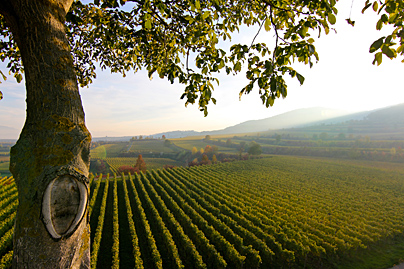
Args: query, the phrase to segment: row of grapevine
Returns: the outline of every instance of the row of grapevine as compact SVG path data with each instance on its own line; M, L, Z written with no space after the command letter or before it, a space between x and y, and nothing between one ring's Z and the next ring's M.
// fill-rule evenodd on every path
M98 194L98 190L99 190L102 179L102 174L100 174L99 177L91 194L91 198L90 200L89 207L88 216L91 217L91 214ZM108 181L109 176L108 174L107 179Z
M115 174L113 184L113 235L112 256L112 264L111 268L116 269L120 268L119 267L119 231L118 210L118 205L117 184L117 179Z
M169 268L182 268L184 267L181 260L179 256L178 249L173 239L171 234L168 229L147 192L141 180L139 180L139 176L137 173L135 176L135 183L136 187L139 191L140 196L141 194L141 199L144 204L145 212L148 217L153 220L151 225L155 233L160 235L160 237L157 237L156 240L161 240L160 245L165 246L159 249L164 252L163 256L161 254L163 265ZM143 172L140 176L144 177Z
M289 158L278 157L265 159L186 168L154 170L139 174L103 179L101 175L90 179L89 215L91 228L91 264L92 268L237 268L261 268L332 267L347 258L351 259L363 251L376 249L379 243L404 237L404 172L375 169L366 170L359 166L318 161L314 165L311 161ZM9 268L11 262L13 225L18 204L16 186L11 178L0 178L0 268Z
M170 211L167 207L165 203L160 197L149 181L143 174L140 178L143 184L149 193L149 195L156 206L165 223L166 223L170 233L173 235L173 238L178 246L179 251L182 255L182 260L185 260L184 265L186 267L192 266L196 268L206 268L206 264L202 260L202 258L195 246L190 239L185 233L183 228L178 221ZM146 173L149 175L151 173ZM188 257L185 259L183 258Z
M13 227L16 214L16 210L18 205L17 195L17 189L14 180L10 177L5 177L0 180L0 241L0 268L10 268L12 261L12 241L14 229Z
M149 222L146 217L145 211L144 210L134 183L131 175L129 175L129 181L132 189L132 193L134 197L135 208L133 209L137 211L137 215L136 219L139 220L139 223L143 230L138 229L139 234L144 236L147 246L146 245L147 250L144 251L145 258L142 260L145 262L145 266L152 268L162 268L162 261L160 253L157 248L156 242L151 230Z
M208 221L209 222L215 225L216 223L216 229L223 229L224 226L227 226L234 233L238 235L242 239L244 246L239 246L240 248L244 248L250 245L254 248L260 252L261 260L262 258L263 265L268 265L272 263L274 253L267 245L264 241L259 238L250 231L236 223L235 221L228 217L226 217L220 209L216 208L210 204L205 200L206 196L204 195L198 195L192 187L192 185L186 184L186 182L180 180L185 180L178 174L176 174L171 177L171 180L176 181L177 185L182 185L182 189L188 193L204 210L199 209L201 213L208 212L208 214L204 214ZM170 170L169 173L176 173L176 171Z
M109 184L108 178L105 182L104 192L103 193L100 212L98 219L98 222L96 230L94 239L91 246L92 246L91 253L91 266L92 268L96 268L99 251L101 242L101 238L103 230L104 223L105 211L107 201Z
M203 257L208 268L221 268L226 267L227 263L216 249L210 242L208 238L210 233L205 231L208 226L206 222L205 223L201 222L201 217L197 215L195 211L190 214L186 213L187 209L192 210L184 201L177 202L175 198L179 195L170 196L169 191L172 195L172 189L167 188L166 184L164 189L161 185L165 183L161 177L153 170L153 176L149 173L148 175L154 187L165 202L166 204L173 213L178 221L182 226L184 230L188 235ZM217 232L216 236L216 240L221 240L221 236ZM191 218L199 217L198 222ZM186 209L182 208L186 205Z
M133 215L130 202L126 181L127 181L125 175L122 175L122 179L125 197L125 204L127 212L127 215L131 237L132 245L133 249L134 263L133 268L138 269L144 268L143 267L143 261L141 255L138 238L133 218Z

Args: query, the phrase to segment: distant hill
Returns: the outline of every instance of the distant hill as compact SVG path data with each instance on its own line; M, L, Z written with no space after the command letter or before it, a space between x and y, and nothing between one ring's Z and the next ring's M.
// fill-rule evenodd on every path
M336 124L349 125L349 128L353 128L353 126L357 126L360 132L375 132L378 130L385 132L392 132L397 133L402 130L398 126L404 125L404 104L373 110L354 113L350 114L342 110L331 109L319 107L298 109L268 118L257 120L251 120L219 130L197 132L192 130L184 131L179 130L154 134L151 136L158 139L164 135L169 139L174 138L180 138L190 136L199 136L210 135L231 134L257 132L262 132L270 130L274 130L292 128L305 128L311 126ZM130 140L131 136L123 137L103 137L93 138L94 141L126 141Z
M340 133L348 133L358 135L365 135L370 137L373 139L404 139L404 114L404 104L403 104L367 111L352 114L321 121L306 125L296 129L293 131L314 133L324 132L333 133L333 132Z
M233 134L237 133L258 132L287 128L296 127L311 123L344 115L348 114L348 112L342 110L330 109L319 107L315 107L313 108L309 108L299 109L295 110L271 117L259 120L253 120L244 122L221 130L209 132L204 132L202 133L221 134Z

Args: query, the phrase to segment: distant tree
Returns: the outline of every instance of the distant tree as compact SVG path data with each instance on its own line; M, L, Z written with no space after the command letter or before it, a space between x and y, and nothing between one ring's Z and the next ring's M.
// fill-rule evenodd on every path
M141 134L139 137L139 140L143 139L143 136Z
M204 153L204 149L202 148L200 148L200 153L203 154Z
M252 155L258 155L262 154L262 150L261 145L257 143L254 141L252 141L249 145L248 153Z
M281 135L280 134L276 134L275 137L276 142L279 143L281 140Z
M205 152L206 154L212 152L212 147L209 145L207 145L204 150L204 154Z
M212 152L216 153L218 151L218 147L215 145L213 145L212 148Z
M142 172L146 172L146 164L143 158L142 159L142 155L138 155L138 157L134 166L135 169L137 169Z
M216 163L217 162L217 158L215 154L213 154L212 159L212 163Z
M107 166L104 160L96 159L92 160L91 159L90 166L90 170L96 173L103 173L103 174L107 173Z
M239 149L241 149L245 150L246 146L246 142L244 141L243 141L239 143Z
M197 158L194 159L194 160L188 163L189 168L190 167L199 165Z
M204 139L206 141L207 141L211 140L211 136L210 135L206 135Z
M196 147L194 146L192 149L192 155L195 155L198 151Z
M211 164L211 161L210 161L208 156L205 154L203 154L201 162L198 164L203 165L207 165Z
M242 158L242 154L244 151L245 150L244 147L240 147L239 150L239 157L240 161Z
M226 146L231 146L232 145L232 141L229 137L229 139L227 139L226 144Z
M170 140L166 139L165 141L164 139L164 146L168 147L172 145L172 142Z
M162 139L165 140L166 138L166 136L164 135L162 135Z

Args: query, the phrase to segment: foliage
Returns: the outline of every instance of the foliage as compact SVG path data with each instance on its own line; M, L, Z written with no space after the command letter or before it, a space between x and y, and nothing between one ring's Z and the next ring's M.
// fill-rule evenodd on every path
M253 141L249 144L249 146L248 153L252 155L258 155L262 154L262 150L261 145Z
M370 47L369 52L375 55L373 63L379 65L382 63L382 55L384 55L391 59L395 58L399 55L404 56L404 23L403 25L404 17L404 2L402 1L387 0L383 1L377 1L371 2L367 0L362 11L363 14L369 7L372 7L372 10L381 16L376 25L376 29L380 30L386 25L392 26L392 32L387 36L380 37L378 40L374 41ZM399 42L395 42L396 39ZM404 59L401 61L404 62Z
M146 172L146 164L143 158L142 159L142 155L139 155L134 166L135 170L136 170L140 172Z
M334 6L336 1L324 2L309 2L301 0L292 2L254 1L241 0L233 1L218 0L212 1L187 0L180 2L168 3L158 0L140 2L108 0L85 3L75 0L66 16L66 29L74 61L77 77L81 86L89 85L96 76L96 61L102 69L108 68L113 72L118 72L124 75L131 70L137 71L143 68L147 70L150 78L155 72L161 78L167 78L171 83L175 81L187 85L181 98L188 104L198 103L200 110L207 114L207 104L217 102L212 96L213 82L218 82L215 76L220 71L232 74L240 73L244 63L248 70L246 76L249 81L248 85L241 90L240 95L250 92L254 86L258 87L261 99L267 107L273 105L274 99L287 95L287 88L283 76L289 74L303 84L304 78L290 66L294 60L312 65L314 59L318 60L310 31L314 31L329 33L330 24L334 24L337 11ZM272 48L263 43L255 43L255 37L251 39L251 44L234 44L228 53L220 47L220 41L230 40L233 33L237 32L242 25L258 27L257 34L263 29L275 33L275 43ZM4 18L0 17L0 28L3 39L1 49L1 60L9 62L8 69L21 82L23 69L20 55L10 31L5 25Z
M94 173L107 173L107 168L108 170L107 163L104 159L92 159L90 162L90 171L92 171Z
M139 172L139 170L132 166L126 165L124 165L118 168L118 172L121 173L127 174L129 173L134 174L138 172Z
M105 184L104 191L102 197L101 208L100 213L98 217L97 227L96 229L94 241L92 242L91 261L91 268L96 268L99 252L103 230L104 225L105 213L106 206L108 193L109 184L109 180L108 178L105 182Z
M172 142L169 140L165 140L164 142L164 146L168 147L172 145Z

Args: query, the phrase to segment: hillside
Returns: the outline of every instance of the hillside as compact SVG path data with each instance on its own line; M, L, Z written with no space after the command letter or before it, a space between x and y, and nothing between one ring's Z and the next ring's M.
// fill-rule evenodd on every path
M312 108L298 109L285 113L264 119L247 121L242 123L219 130L205 131L201 132L189 131L176 131L159 133L152 136L157 137L164 135L168 138L179 138L189 136L222 135L226 135L245 133L261 132L278 130L283 129L298 128L303 131L309 130L313 127L316 128L323 125L334 125L338 128L338 124L342 127L344 127L347 133L348 128L360 127L362 133L381 133L386 134L391 132L392 137L397 137L398 134L403 133L400 126L404 125L404 117L400 116L404 114L404 104L368 111L357 112L349 114L345 111L318 107Z
M368 136L372 139L404 139L404 114L404 104L388 107L370 111L357 113L314 123L310 125L298 128L285 130L283 131L314 133L326 132L329 133L342 133L366 136Z
M404 206L404 172L400 166L374 162L333 161L287 157L274 157L265 159L225 163L201 167L155 170L122 179L105 180L98 177L90 181L89 215L91 230L91 268L111 268L113 264L123 268L273 268L342 268L347 269L388 268L403 258ZM17 203L17 190L13 179L0 178L0 193L6 194L2 199L3 209L0 213L2 221L0 255L2 268L9 268L12 254L12 229Z

